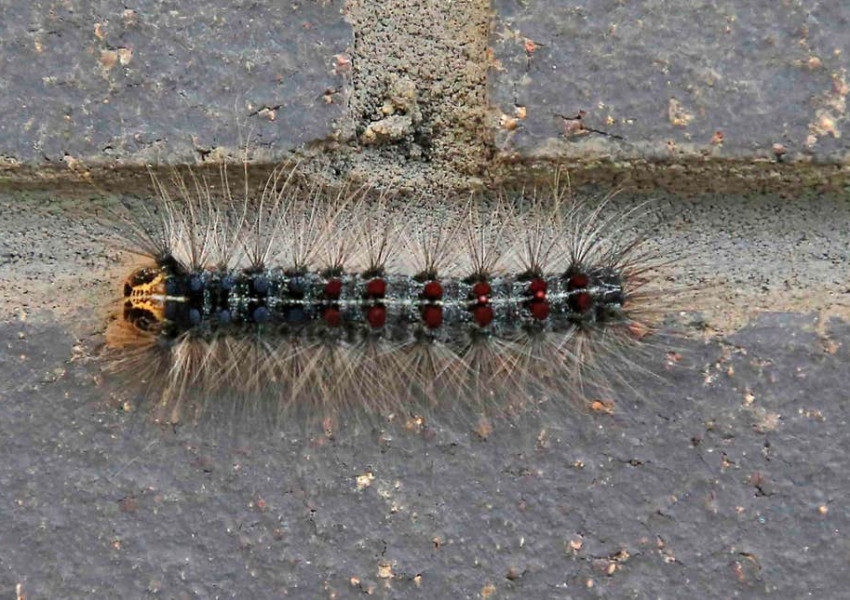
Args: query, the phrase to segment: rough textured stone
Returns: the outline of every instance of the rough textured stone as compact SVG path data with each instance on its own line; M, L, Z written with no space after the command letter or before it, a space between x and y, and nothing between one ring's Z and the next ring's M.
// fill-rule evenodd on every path
M53 190L0 196L0 597L318 598L322 597L523 598L757 598L840 597L850 584L847 569L847 392L850 334L846 319L850 299L846 197L836 195L657 197L648 215L639 210L621 227L646 226L676 265L672 280L695 288L696 333L683 339L657 337L635 361L661 377L631 371L611 415L574 411L572 404L479 427L448 414L415 433L395 427L330 438L287 426L275 433L155 427L143 413L126 412L109 392L89 355L106 318L101 308L127 268L117 260L119 243L99 219L114 197L92 201ZM341 81L333 68L357 70L343 137L352 141L334 165L409 184L424 192L453 187L490 169L490 140L479 136L488 109L483 98L483 5L442 0L349 5L361 44L342 58L350 32L339 16L340 3L311 2L280 8L260 1L197 7L188 18L183 4L135 3L136 24L124 24L124 9L101 3L0 1L0 138L17 150L5 163L74 166L77 161L190 163L213 147L236 146L240 125L273 152L332 135L344 94L331 93L332 105L300 92L314 86L319 97ZM497 132L504 158L550 157L573 162L595 177L606 160L624 159L649 171L657 164L680 185L707 180L700 165L765 159L764 180L784 182L789 164L807 185L804 160L839 173L845 137L822 135L806 146L817 111L840 107L842 66L832 44L847 44L836 4L700 3L585 3L583 28L561 3L497 2L500 18L492 43L506 71L494 73ZM304 53L309 69L289 96L270 83L276 58L262 58L269 39ZM548 84L539 59L546 56L585 73ZM726 76L707 87L702 78L717 61L717 48L724 48ZM642 56L666 57L672 92ZM585 109L568 140L552 109L567 116ZM272 107L293 97L309 108L300 126L293 111ZM298 29L290 15L322 15L318 29ZM622 86L635 92L592 97L588 91ZM773 131L782 131L786 153L778 157L771 144ZM756 61L768 51L775 77L762 74ZM589 71L593 66L625 55L617 69ZM710 17L730 14L738 10L718 34ZM611 202L640 207L644 199L622 195ZM704 16L698 25L681 21L683 10ZM736 331L726 338L702 337L703 330ZM770 38L734 36L759 28ZM46 111L23 107L32 95ZM539 36L561 26L570 36ZM694 43L674 47L677 31ZM773 310L741 327L757 310ZM648 85L668 91L653 100ZM581 132L580 126L627 138ZM609 20L619 31L604 38ZM708 44L713 35L731 46ZM719 128L724 144L710 142Z
M484 438L461 426L445 423L421 435L402 431L343 439L305 438L294 428L275 435L202 435L196 428L158 429L139 414L112 409L93 380L94 370L74 357L73 342L61 324L35 320L7 323L0 328L0 488L0 515L0 593L12 598L16 584L31 598L99 596L191 598L356 597L371 589L376 597L460 598L465 597L571 598L719 597L837 597L847 586L848 527L846 461L850 443L845 394L850 328L835 321L818 331L814 317L769 314L724 342L683 341L677 350L678 366L659 379L635 376L631 401L620 402L612 416L559 410L558 417L497 422ZM652 353L646 365L662 372L664 351ZM824 352L825 338L836 344Z
M372 589L374 597L471 598L642 598L646 597L757 598L837 597L847 586L848 527L846 462L850 444L846 402L850 326L827 316L848 299L847 202L842 198L742 198L662 199L650 223L657 236L680 253L697 252L681 269L679 283L696 282L701 304L743 314L755 308L817 309L819 314L768 313L724 339L702 339L702 326L717 328L716 315L688 317L699 329L686 339L657 337L634 359L658 377L631 368L612 415L579 411L569 402L550 404L542 414L492 420L492 432L452 413L415 432L396 426L327 438L287 424L279 432L155 427L144 412L125 412L89 356L107 317L100 308L126 273L108 233L92 215L100 209L74 199L31 193L0 198L4 220L0 256L0 597L12 597L17 584L29 598L105 596L186 598L359 597ZM620 197L639 207L643 199Z
M490 38L497 64L490 76L490 98L503 112L497 140L504 159L550 158L589 168L605 163L611 169L643 171L665 164L687 165L677 170L680 186L696 176L704 186L713 174L737 175L733 164L762 180L792 178L782 164L826 163L830 169L799 169L794 176L806 183L826 177L843 166L845 184L850 167L846 98L850 90L848 71L850 10L840 3L717 0L685 3L665 0L622 2L614 0L569 2L494 0L498 17ZM781 163L767 177L757 163Z
M381 185L440 194L462 187L479 187L491 157L491 148L486 121L489 111L486 101L487 45L490 17L487 2L442 0L351 0L345 5L355 33L354 55L349 110L350 123L358 151L337 157L340 168L360 179Z
M64 163L192 163L217 147L236 149L249 137L256 148L273 147L277 157L299 145L329 139L335 134L334 121L345 114L345 93L340 66L351 63L344 56L353 39L350 28L343 18L341 2L259 2L239 0L192 5L162 0L142 0L129 4L89 0L21 2L2 0L0 6L0 165L10 168L20 164L41 167Z

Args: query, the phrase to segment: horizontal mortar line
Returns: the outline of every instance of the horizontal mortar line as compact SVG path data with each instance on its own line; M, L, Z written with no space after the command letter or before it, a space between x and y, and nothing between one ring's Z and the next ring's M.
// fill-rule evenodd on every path
M613 156L609 154L593 153L577 156L572 152L568 154L540 156L511 153L498 154L490 163L498 180L510 181L526 178L529 170L551 170L558 166L567 166L575 183L613 183L627 177L643 186L690 192L702 186L708 191L791 191L826 185L844 185L850 183L850 160L844 157L808 157L787 159L780 162L762 156L740 157L715 157L689 156L665 158L639 155ZM237 160L222 162L181 162L168 165L152 165L140 162L115 164L96 158L87 163L84 159L79 162L86 166L71 168L65 165L24 165L0 166L0 189L54 190L58 184L66 187L66 191L130 192L149 189L151 175L166 176L177 170L216 171L224 164L236 169L243 167ZM333 150L325 153L310 150L284 156L278 161L250 162L251 177L263 178L277 167L309 163L309 155L333 156Z

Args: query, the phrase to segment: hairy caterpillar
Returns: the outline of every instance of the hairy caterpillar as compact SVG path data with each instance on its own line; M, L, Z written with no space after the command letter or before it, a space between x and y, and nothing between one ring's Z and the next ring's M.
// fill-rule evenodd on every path
M420 414L434 407L515 409L542 399L563 402L587 399L587 387L603 385L652 325L651 313L657 312L649 275L659 263L642 236L618 231L618 224L638 214L606 211L606 201L593 206L573 202L557 183L547 190L460 201L398 197L350 187L337 192L299 184L295 170L278 167L255 196L250 193L246 173L243 197L234 199L224 166L218 188L194 173L175 175L169 186L154 178L158 196L144 218L131 219L125 235L130 249L143 260L123 281L120 301L106 335L110 367L143 387L158 419L172 422L205 413L262 409L274 418L299 412L323 419L357 411L383 415L398 413Z

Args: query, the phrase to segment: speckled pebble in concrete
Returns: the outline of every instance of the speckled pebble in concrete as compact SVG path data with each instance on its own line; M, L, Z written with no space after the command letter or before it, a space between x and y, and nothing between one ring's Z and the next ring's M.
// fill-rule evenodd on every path
M446 423L425 435L401 432L335 441L320 437L310 440L283 430L278 436L203 437L194 429L160 430L138 415L108 407L91 367L74 358L73 341L59 324L41 320L8 323L0 328L0 490L0 596L11 597L18 583L29 598L80 597L246 598L356 598L371 590L375 597L470 598L803 598L835 598L850 585L846 463L850 445L845 391L850 327L834 322L817 334L814 317L768 314L724 343L679 341L673 370L663 350L652 354L646 364L664 375L660 379L637 377L632 381L643 400L621 401L613 416L561 412L557 420L522 419L499 423L486 439Z
M351 67L347 54L353 35L342 13L343 2L250 2L243 0L190 4L160 0L141 0L131 3L74 0L69 2L0 0L0 167L12 168L17 164L43 166L65 162L101 163L194 162L216 147L236 148L249 137L256 148L274 147L279 154L302 144L325 140L335 135L334 121L345 114L344 70Z
M713 0L709 2L586 0L573 2L494 0L497 17L490 39L497 63L489 78L491 99L503 113L497 144L505 156L573 158L588 165L600 160L682 161L704 157L794 162L810 160L847 165L850 127L847 116L850 9L842 3Z

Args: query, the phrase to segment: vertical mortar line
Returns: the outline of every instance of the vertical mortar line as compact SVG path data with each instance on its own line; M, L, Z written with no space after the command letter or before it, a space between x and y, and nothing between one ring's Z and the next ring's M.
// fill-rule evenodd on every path
M487 49L491 22L490 0L457 2L450 0L352 0L346 4L347 16L354 33L350 98L348 107L349 127L356 151L343 158L351 169L362 172L367 179L389 181L422 191L445 191L473 186L488 169L494 146L487 123L491 111L487 99L487 71L490 65L490 54Z

